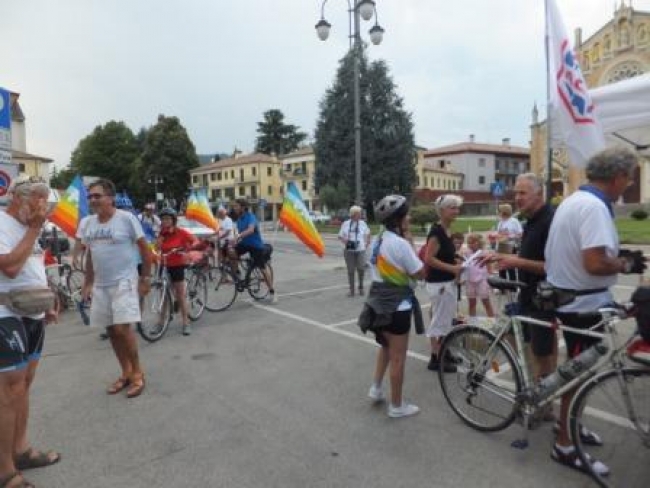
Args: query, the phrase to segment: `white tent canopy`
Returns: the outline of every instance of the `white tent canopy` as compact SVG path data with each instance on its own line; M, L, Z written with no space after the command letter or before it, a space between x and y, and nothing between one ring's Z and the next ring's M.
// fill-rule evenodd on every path
M596 107L596 114L607 136L608 142L620 145L622 141L631 145L643 154L650 155L650 73L642 75L590 90L590 94Z

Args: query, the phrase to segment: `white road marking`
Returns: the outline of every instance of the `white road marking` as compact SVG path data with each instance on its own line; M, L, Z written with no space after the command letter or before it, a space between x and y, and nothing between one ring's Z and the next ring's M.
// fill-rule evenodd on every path
M278 294L278 297L285 297L301 295L305 294L316 293L322 291L333 290L338 289L347 288L347 285L337 285L333 286L325 287L320 288L304 290L293 292Z

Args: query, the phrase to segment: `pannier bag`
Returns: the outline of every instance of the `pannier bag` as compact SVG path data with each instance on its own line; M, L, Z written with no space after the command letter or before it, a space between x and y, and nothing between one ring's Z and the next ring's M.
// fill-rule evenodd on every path
M21 316L26 316L37 315L53 309L55 302L55 296L51 289L47 287L37 288L17 289L9 292L0 293L0 305L8 306L12 311Z
M650 342L650 286L639 286L634 292L631 297L631 300L634 304L636 311L636 320L639 333L645 341Z

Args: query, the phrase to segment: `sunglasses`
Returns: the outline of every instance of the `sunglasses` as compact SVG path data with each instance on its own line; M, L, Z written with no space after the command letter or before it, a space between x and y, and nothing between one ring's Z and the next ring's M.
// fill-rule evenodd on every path
M99 199L106 195L95 193L91 193L86 197L90 200L95 199Z

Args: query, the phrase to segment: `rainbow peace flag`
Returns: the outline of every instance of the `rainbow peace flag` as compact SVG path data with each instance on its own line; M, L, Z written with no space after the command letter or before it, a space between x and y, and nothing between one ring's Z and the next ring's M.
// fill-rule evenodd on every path
M74 239L79 221L89 213L86 187L85 189L80 175L77 175L61 197L49 216L48 220L59 227L70 237Z
M192 190L188 202L185 212L185 216L189 219L194 220L208 227L217 231L219 227L218 221L214 216L210 208L205 190L200 190L198 191Z
M321 236L315 227L304 204L298 189L293 182L288 182L287 189L280 214L279 218L280 222L292 232L308 247L317 255L322 258L325 250L323 241Z

